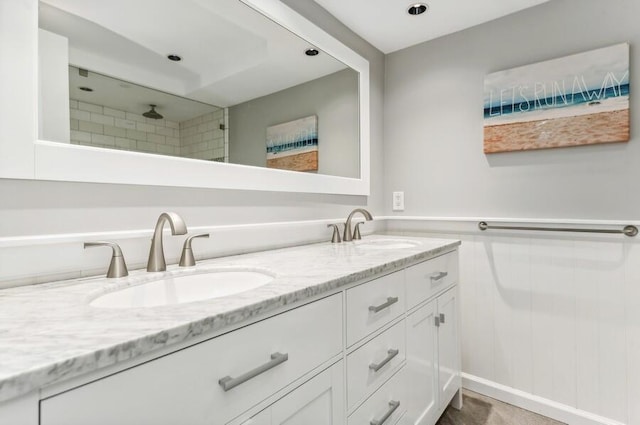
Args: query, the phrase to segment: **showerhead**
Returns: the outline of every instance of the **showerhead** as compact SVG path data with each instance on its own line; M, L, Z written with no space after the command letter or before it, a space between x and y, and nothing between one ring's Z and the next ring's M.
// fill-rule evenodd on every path
M150 104L151 110L146 112L142 114L143 116L152 119L162 119L163 117L162 115L155 111L155 109L156 105L152 104Z

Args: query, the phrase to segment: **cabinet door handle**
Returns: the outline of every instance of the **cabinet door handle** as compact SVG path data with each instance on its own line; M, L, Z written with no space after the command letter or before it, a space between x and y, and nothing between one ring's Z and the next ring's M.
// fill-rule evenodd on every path
M268 362L239 376L235 378L228 376L221 378L218 382L225 392L271 369L288 360L288 354L276 352L270 355L271 360Z
M369 311L376 313L398 302L398 297L388 297L386 302L377 306L369 306Z
M448 272L444 272L440 271L442 272L435 272L430 275L430 280L433 281L437 281L442 279L448 275Z
M389 362L396 356L400 353L398 349L389 349L387 353L388 353L387 357L379 363L371 363L368 368L376 372L379 370Z
M445 323L445 315L444 313L440 313L439 315L440 323L443 324Z
M379 419L375 419L370 421L370 425L380 425L384 424L400 405L400 402L391 400L390 402L389 400L389 409L385 414L384 416Z

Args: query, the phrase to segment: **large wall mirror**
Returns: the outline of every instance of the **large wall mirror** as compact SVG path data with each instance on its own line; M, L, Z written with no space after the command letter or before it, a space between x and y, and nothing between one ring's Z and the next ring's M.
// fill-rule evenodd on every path
M277 0L135 0L39 0L38 5L38 139L34 144L34 178L79 181L367 195L369 190L368 62Z

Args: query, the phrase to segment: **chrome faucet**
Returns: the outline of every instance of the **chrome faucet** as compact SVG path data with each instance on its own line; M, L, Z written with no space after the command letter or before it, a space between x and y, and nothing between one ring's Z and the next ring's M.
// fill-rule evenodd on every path
M183 235L187 233L186 225L182 218L177 213L169 212L165 212L160 215L157 222L152 240L147 267L147 272L157 272L166 270L166 265L163 247L163 229L166 222L170 224L172 235Z
M354 236L351 229L351 221L353 217L356 213L360 213L364 216L367 221L373 220L372 215L366 210L361 208L357 208L352 211L349 215L345 224L343 237L343 241L347 242L356 239L361 239L359 230Z

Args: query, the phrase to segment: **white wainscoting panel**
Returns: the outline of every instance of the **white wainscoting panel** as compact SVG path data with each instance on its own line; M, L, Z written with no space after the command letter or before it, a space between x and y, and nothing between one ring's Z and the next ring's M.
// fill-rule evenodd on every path
M640 237L630 238L625 236L521 231L478 231L476 219L460 219L405 217L378 217L363 227L365 233L372 232L460 239L460 280L462 359L465 385L469 388L571 424L584 425L640 425ZM136 231L32 236L0 239L0 287L105 273L111 253L108 249L82 250L82 241L106 239L120 243L131 270L145 265L152 229ZM209 258L326 240L331 236L325 224L343 219L189 228L190 233L211 232L212 238L194 241L197 258ZM171 237L165 232L165 250L169 264L177 262L184 237ZM581 227L621 225L613 222L590 222L575 220L571 224ZM547 225L553 221L537 220L538 225Z
M519 231L478 231L476 222L452 223L446 232L447 223L424 220L393 218L387 222L387 234L460 238L460 282L462 319L463 369L466 383L476 389L572 424L640 424L640 237L632 238L621 235L605 235Z
M640 244L630 244L625 263L625 282L624 293L627 330L627 368L628 404L628 410L629 424L640 424Z

